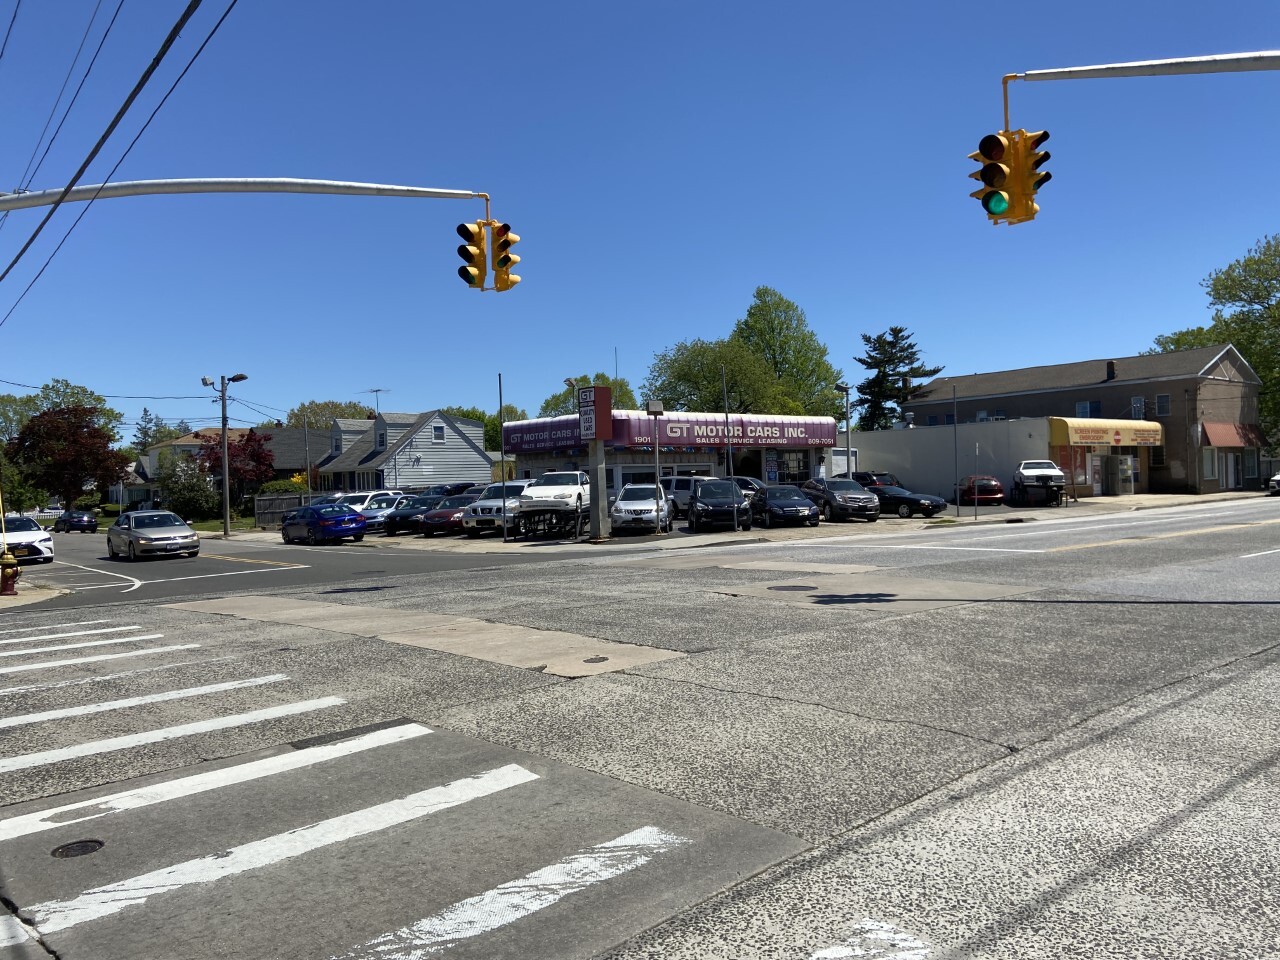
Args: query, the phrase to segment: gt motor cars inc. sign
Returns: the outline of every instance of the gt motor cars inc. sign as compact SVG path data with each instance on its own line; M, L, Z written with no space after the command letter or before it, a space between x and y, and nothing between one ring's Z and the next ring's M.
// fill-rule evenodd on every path
M648 447L653 445L655 425L658 432L658 444L663 447L724 446L727 441L731 446L788 447L833 447L836 439L836 422L830 417L775 417L751 415L730 415L727 426L723 415L681 412L654 418L639 412L622 411L612 413L612 447ZM579 447L584 443L577 415L511 423L504 427L507 449L513 452L532 452ZM597 436L602 425L597 415Z

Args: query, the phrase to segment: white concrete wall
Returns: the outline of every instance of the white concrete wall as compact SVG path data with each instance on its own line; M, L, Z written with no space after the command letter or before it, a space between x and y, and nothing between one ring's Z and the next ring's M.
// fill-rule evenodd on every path
M1020 460L1049 458L1049 426L1047 418L949 425L927 426L898 430L854 432L851 439L859 470L884 470L896 474L911 491L951 498L957 478L974 474L995 476L1009 490L1012 486L1013 473ZM830 476L844 472L845 436L841 433L830 458Z

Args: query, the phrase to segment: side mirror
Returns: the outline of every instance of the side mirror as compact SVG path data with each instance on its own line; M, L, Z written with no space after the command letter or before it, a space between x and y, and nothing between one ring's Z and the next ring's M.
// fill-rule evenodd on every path
M608 499L609 506L613 506L616 502L617 498L616 496L610 496Z

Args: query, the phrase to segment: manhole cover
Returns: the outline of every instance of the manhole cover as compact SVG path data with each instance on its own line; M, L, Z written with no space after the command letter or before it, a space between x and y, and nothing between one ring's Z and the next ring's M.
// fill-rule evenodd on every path
M604 656L594 656L583 660L584 663L593 664L607 662L609 658Z
M51 855L56 858L62 859L78 857L96 852L104 846L104 842L96 839L85 839L64 844L52 850Z
M804 592L818 589L814 586L806 585L777 585L766 588L773 591L788 592Z

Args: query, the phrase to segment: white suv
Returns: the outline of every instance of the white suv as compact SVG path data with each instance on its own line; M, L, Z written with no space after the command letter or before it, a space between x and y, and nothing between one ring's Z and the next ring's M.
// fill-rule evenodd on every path
M480 498L467 506L462 519L463 528L467 537L474 538L485 532L501 530L505 527L510 531L519 531L520 495L531 480L510 480L509 481L492 483L482 491Z
M549 509L567 512L580 512L590 503L589 475L581 471L550 471L531 481L520 495L521 509Z

